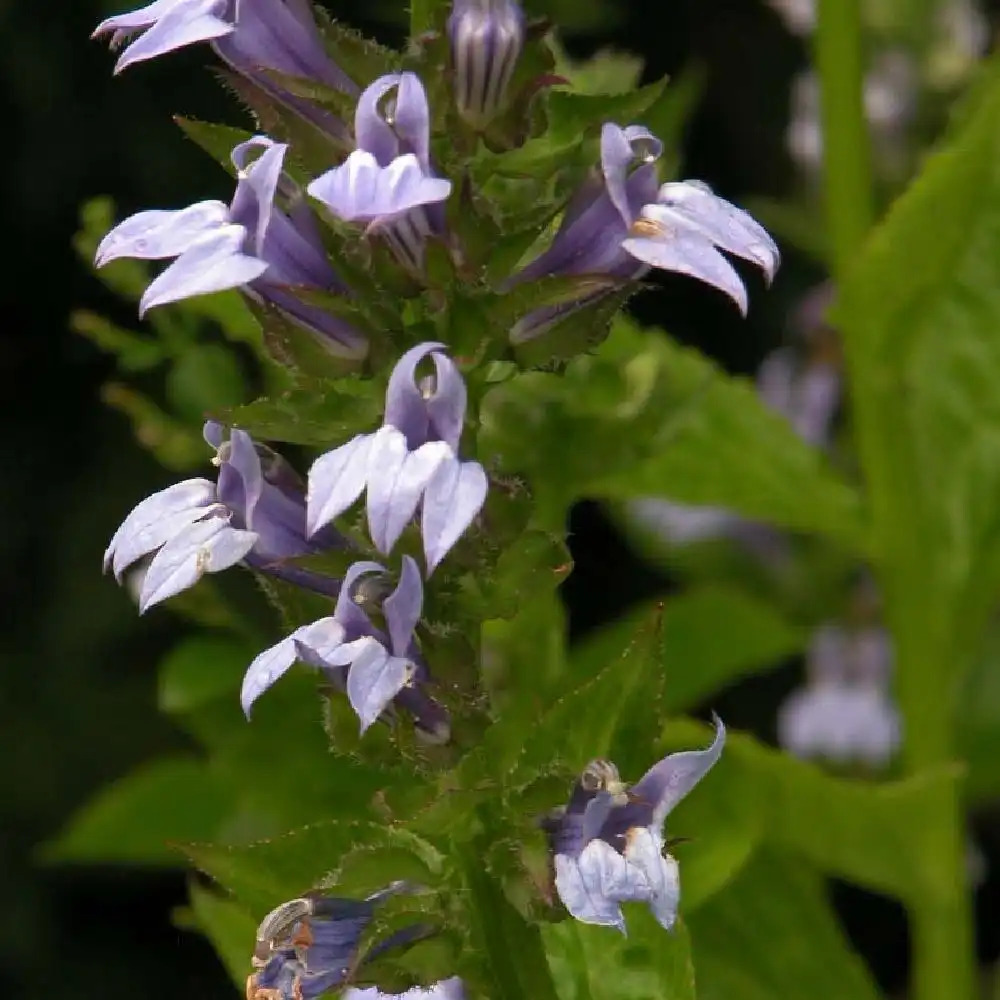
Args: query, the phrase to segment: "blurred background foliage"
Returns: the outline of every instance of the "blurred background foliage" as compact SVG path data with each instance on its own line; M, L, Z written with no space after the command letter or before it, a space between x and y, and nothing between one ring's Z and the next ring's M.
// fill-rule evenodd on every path
M94 25L121 3L13 4L0 7L4 40L2 97L9 128L4 160L6 347L1 356L5 371L3 586L7 610L0 702L8 753L0 773L4 890L0 921L4 972L14 996L108 997L140 991L150 1000L186 993L227 996L227 977L204 940L171 922L171 909L187 904L185 879L165 852L160 867L148 864L150 843L118 843L116 853L144 859L142 865L78 867L38 853L94 792L142 763L171 753L171 764L151 763L165 792L149 803L178 840L203 837L225 794L289 808L309 792L300 767L279 749L259 766L257 787L229 788L223 768L215 785L182 761L206 736L198 711L218 692L206 689L191 703L191 675L210 658L227 688L249 658L239 639L179 638L180 619L169 609L138 620L126 595L99 576L100 555L114 528L136 500L171 480L161 467L186 472L201 466L204 449L191 427L205 410L251 398L249 352L237 342L253 335L234 296L156 315L161 340L132 339L133 307L97 281L72 243L81 204L110 195L118 217L149 206L171 207L228 194L229 179L174 126L172 115L245 124L211 77L207 50L195 48L135 69L125 87L115 83L105 47L86 41ZM754 207L780 238L787 257L774 290L752 287L753 310L745 323L724 300L696 283L666 276L631 305L636 316L703 350L732 372L749 374L782 341L807 290L823 277L814 179L809 174L808 94L795 79L808 65L807 44L762 0L551 0L529 6L557 22L570 60L610 47L636 59L608 58L587 72L594 91L677 74L696 98L679 153L682 175L704 178L723 196ZM597 627L705 569L622 528L620 514L586 503L573 512L571 546L576 568L561 592L581 657L601 655ZM809 607L770 624L724 591L704 589L688 622L747 619L747 663L781 667L737 682L712 703L731 725L775 742L774 705L797 685ZM967 753L984 766L973 770L967 793L986 874L977 892L978 946L984 962L1000 955L1000 811L996 810L1000 639L996 640L968 685ZM910 51L934 81L908 115L909 128L925 142L941 129L960 74L916 26L929 24L919 0L903 4L873 3L871 31ZM845 884L829 886L851 937L886 989L901 989L907 964L906 929L895 903ZM337 2L335 14L393 44L401 40L405 19L398 3ZM286 726L296 710L308 729L315 708L292 685L274 694L254 724ZM919 143L886 150L879 197L887 200L918 161ZM795 882L801 921L785 930L830 933L814 903L816 889L804 872ZM769 877L765 852L730 890L748 892ZM225 622L226 605L204 590L197 613L207 624ZM225 312L236 350L223 350L211 337L217 309ZM96 814L77 836L92 844L115 818ZM729 766L767 768L736 741ZM108 203L91 206L91 228L107 228ZM232 600L251 608L259 595L237 584ZM142 279L126 269L114 272L126 292ZM789 154L789 128L798 121L798 161ZM698 703L698 689L674 695L687 707ZM711 906L697 916L711 934ZM831 565L830 580L843 580L844 566ZM720 675L740 672L722 661Z

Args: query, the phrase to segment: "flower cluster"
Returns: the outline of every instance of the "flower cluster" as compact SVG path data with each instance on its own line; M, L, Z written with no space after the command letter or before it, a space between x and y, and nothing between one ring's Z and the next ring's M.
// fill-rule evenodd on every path
M514 148L528 137L506 120L551 80L517 84L518 63L530 31L514 0L456 0L436 36L447 48L452 104L434 108L419 73L397 67L357 80L338 66L307 0L157 0L143 9L107 18L94 33L124 47L116 71L199 41L210 43L242 95L264 95L277 115L308 123L327 159L320 163L297 129L271 128L236 144L229 155L236 181L232 199L136 213L108 231L97 250L98 267L120 258L170 261L145 290L139 313L197 296L237 289L265 319L275 315L353 372L386 385L381 423L320 454L304 476L246 430L209 420L203 430L219 474L177 483L141 501L118 528L105 554L105 569L138 573L141 612L193 586L203 575L239 565L328 599L331 613L301 625L252 660L242 683L244 713L298 661L318 671L328 688L346 697L364 731L407 718L427 743L451 739L451 718L435 694L433 645L424 607L431 586L458 590L447 563L473 565L489 543L491 476L475 456L474 432L486 364L517 357L515 348L613 292L626 292L653 267L687 275L723 291L746 313L748 293L730 257L743 258L771 280L780 261L776 243L750 216L697 181L659 182L660 139L639 124L600 123L599 155L586 177L570 176L553 236L540 248L541 223L504 275L488 274L463 236L460 216L485 202L468 164L456 168L438 130L441 121L456 123L467 143ZM709 749L669 755L629 788L608 762L594 762L581 777L565 810L547 821L558 897L577 920L623 928L622 902L645 902L668 930L675 921L679 892L677 863L662 851L665 816L719 759L726 732L719 720ZM305 1000L352 982L355 972L382 951L410 943L425 932L419 924L361 953L360 943L379 904L408 887L397 882L361 901L309 895L282 903L260 925L248 1000ZM442 260L465 292L528 303L493 342L468 351L451 337L457 321L448 314L448 285L434 284ZM421 302L386 330L372 320L383 294ZM464 996L463 982L453 977L405 997L456 1000ZM553 299L522 294L546 283L570 290ZM363 497L366 531L342 521ZM378 990L349 987L352 1000L379 1000Z

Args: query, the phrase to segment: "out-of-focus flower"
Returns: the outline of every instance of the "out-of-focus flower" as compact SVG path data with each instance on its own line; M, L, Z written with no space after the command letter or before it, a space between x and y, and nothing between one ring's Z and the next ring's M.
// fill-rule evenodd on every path
M323 671L347 696L365 731L393 701L411 713L417 726L438 742L448 737L447 715L423 692L429 674L419 654L413 634L422 612L423 590L419 569L413 559L405 555L398 584L380 604L388 635L373 624L366 607L377 604L377 588L368 587L365 578L378 573L377 582L385 580L386 568L375 562L357 562L348 569L332 615L296 629L292 634L257 656L246 671L241 692L241 705L248 716L255 700L299 660Z
M414 987L400 994L386 994L373 987L364 988L350 987L342 994L343 1000L465 1000L465 992L463 984L459 977L450 977L426 988Z
M274 202L280 186L289 184L281 172L288 146L259 135L236 146L231 158L239 173L236 190L230 204L208 200L178 211L144 211L125 219L105 236L97 249L96 262L99 267L121 257L176 260L151 282L140 302L140 314L153 307L204 294L239 288L251 297L278 307L292 320L319 335L332 352L351 359L365 356L367 339L340 317L301 302L292 291L297 286L344 293L345 289L328 262L314 215L293 189L293 205L286 214Z
M154 554L144 566L138 597L140 612L192 586L205 573L217 572L242 562L258 570L325 593L335 593L339 582L284 563L289 559L345 545L344 540L332 530L306 538L304 492L292 470L276 453L257 443L245 432L234 429L226 441L221 426L211 421L205 424L205 440L216 448L217 482L201 478L185 480L150 496L136 506L115 533L104 555L105 572L112 567L119 582L127 568Z
M837 763L862 762L875 767L885 765L899 746L901 720L888 692L892 661L891 640L883 628L872 626L849 630L837 625L827 625L818 629L810 645L806 658L807 686L789 697L778 712L778 734L780 743L794 754L803 758L821 757Z
M404 265L418 274L422 269L426 238L443 230L443 217L435 208L451 194L451 181L433 175L429 158L429 110L423 85L415 74L406 72L382 76L363 91L356 108L355 131L357 146L344 163L313 180L307 191L342 220L364 224L367 232L381 235Z
M477 127L487 124L503 106L510 81L524 42L525 18L520 6L513 0L455 0L448 22L448 29L454 73L454 91L457 108L461 116Z
M898 50L883 50L877 54L864 80L864 104L876 159L886 173L895 173L906 160L906 135L915 114L918 82L917 69L909 53ZM787 144L792 158L809 177L818 178L822 167L823 152L819 81L815 73L810 71L797 76L792 85L791 116L787 136Z
M625 933L622 902L644 902L662 926L670 930L676 918L680 892L678 865L673 857L664 854L663 828L666 817L718 760L725 742L725 728L716 717L716 737L706 750L673 753L656 764L633 786L623 784L614 765L606 761L592 761L579 780L564 812L548 826L555 867L555 887L568 912L582 922L616 927Z
M421 530L428 573L433 570L468 527L481 508L488 492L488 480L480 463L459 460L458 451L466 410L466 390L463 378L441 343L425 343L408 350L395 366L388 384L383 425L376 433L358 435L316 461L309 472L308 527L312 532L346 511L366 489L369 533L379 551L388 555L419 505L422 509ZM416 368L428 356L434 364L435 373L417 381Z
M392 947L406 943L422 933L422 928L405 929L380 944L366 955L359 954L362 936L373 918L377 904L389 896L407 890L407 883L397 882L362 900L310 895L285 902L267 914L259 926L252 964L258 970L249 976L246 986L247 1000L310 1000L343 983L359 964Z
M816 4L815 0L768 0L768 5L779 14L789 31L796 35L803 36L809 36L815 28L817 19Z

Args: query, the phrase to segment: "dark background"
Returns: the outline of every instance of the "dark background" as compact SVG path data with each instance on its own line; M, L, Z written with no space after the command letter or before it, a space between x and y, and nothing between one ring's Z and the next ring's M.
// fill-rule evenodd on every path
M41 2L0 3L3 227L2 464L0 590L6 628L0 652L0 717L6 751L0 773L0 986L6 998L56 996L63 1000L140 995L146 999L231 995L223 971L202 939L172 928L169 909L184 902L183 875L120 869L57 868L38 865L34 849L102 784L183 741L155 709L155 663L180 626L167 610L139 620L129 599L100 574L100 555L112 531L136 500L168 482L168 475L136 446L124 418L103 408L97 392L112 370L110 359L66 328L69 311L81 307L120 314L121 307L75 257L70 245L80 202L97 194L113 194L121 216L146 207L179 207L204 198L228 196L228 179L171 124L174 113L239 124L241 114L211 80L209 49L200 46L111 76L113 57L88 34L111 9L95 0ZM645 56L647 78L674 72L696 60L707 69L706 89L685 141L684 174L704 179L731 200L786 193L793 175L783 147L789 79L807 60L802 44L788 35L775 15L755 0L638 0L611 4L615 21L567 36L571 52L580 56L609 43ZM733 370L749 372L781 335L783 317L800 292L819 276L789 252L779 282L769 294L750 270L752 316L744 323L724 299L692 281L663 279L661 295L637 300L639 315L706 349ZM585 504L573 514L573 543L577 569L566 589L575 632L597 624L664 582L631 558L596 509ZM899 986L906 960L904 926L889 905L840 892L847 919L886 985ZM334 13L389 42L399 39L390 28L355 16L369 5L337 1ZM755 704L774 703L765 691L750 691L735 724L753 723ZM989 885L979 899L987 925L993 889Z

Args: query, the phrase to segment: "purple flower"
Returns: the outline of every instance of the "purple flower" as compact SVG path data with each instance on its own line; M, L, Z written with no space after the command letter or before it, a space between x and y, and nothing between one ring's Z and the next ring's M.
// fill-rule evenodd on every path
M360 963L391 947L411 940L422 932L421 928L404 929L378 945L368 955L360 956L362 936L374 917L376 905L388 896L408 890L407 883L397 882L363 900L345 899L313 895L291 900L280 905L265 916L258 929L252 964L258 969L247 980L246 995L249 1000L310 1000L341 984Z
M345 688L349 701L360 719L362 733L394 702L411 712L418 727L438 741L448 738L448 722L443 710L423 693L422 687L429 677L414 640L414 630L422 612L423 590L419 569L413 559L405 555L397 587L380 603L388 635L373 624L364 606L377 600L365 578L377 573L376 586L385 580L386 569L376 562L357 562L345 574L333 615L304 626L256 657L245 674L241 692L241 704L248 717L253 703L298 660L325 671L338 686Z
M242 562L256 569L326 593L335 591L336 582L311 572L282 564L289 559L343 545L343 540L332 531L306 538L304 492L291 468L277 454L256 443L243 431L233 429L228 441L223 441L221 425L209 421L205 426L205 439L218 450L214 461L219 467L217 482L201 478L185 480L148 497L135 507L114 535L104 555L105 572L112 567L119 582L127 568L153 554L146 567L139 594L140 612L192 586L203 574L217 572Z
M461 462L457 456L466 408L466 389L461 375L440 343L424 343L409 350L399 359L388 382L383 426L373 434L359 434L340 447L318 458L309 472L307 529L314 531L346 511L367 488L367 511L370 536L380 552L388 554L420 505L422 509L421 530L428 573L432 571L469 526L485 501L489 484L482 466L473 461ZM416 366L428 355L434 363L435 375L416 381Z
M259 135L233 148L232 159L240 174L230 206L218 201L204 201L178 211L146 211L133 215L111 230L97 247L96 262L99 267L119 257L146 259L177 258L148 287L140 302L140 314L153 307L199 295L237 288L258 300L277 306L292 320L319 335L333 353L350 358L362 358L367 350L367 339L345 321L321 309L302 303L291 291L297 286L341 292L346 290L329 265L314 215L292 189L292 206L286 214L274 204L279 189L292 187L281 171L288 146ZM257 149L262 151L255 160L250 157Z
M807 686L791 695L780 708L778 718L778 741L796 756L807 758L821 757L837 763L863 762L875 767L887 764L898 747L900 739L900 718L888 691L892 662L891 639L883 628L871 626L850 631L836 625L826 625L816 631L806 656Z
M450 977L426 988L414 987L400 994L385 994L376 987L361 988L350 987L342 993L343 1000L465 1000L465 992L462 980L458 977Z
M423 85L415 74L406 72L380 77L361 94L355 115L355 133L358 146L343 164L321 175L308 186L308 192L341 219L365 225L366 231L380 234L405 266L418 273L422 270L425 239L443 230L443 217L437 206L450 195L451 182L433 175L429 159L429 110ZM380 103L388 101L380 113ZM395 89L394 98L387 97Z
M315 80L348 93L357 93L357 87L328 57L319 36L308 0L157 0L143 8L108 18L99 24L92 37L97 38L110 34L112 47L118 47L134 36L139 35L122 53L115 67L116 74L129 66L199 42L211 42L218 54L237 70L256 79L260 76L257 70L266 69Z
M654 766L631 788L621 782L614 764L595 760L584 771L563 814L548 826L554 858L556 891L569 913L582 922L616 927L624 933L625 925L620 906L622 902L645 902L658 922L669 931L676 918L680 889L677 861L664 853L663 826L667 816L718 760L725 742L725 728L716 717L716 737L707 750L672 753Z
M616 278L624 283L641 277L648 269L622 249L632 223L645 204L655 199L657 190L656 162L662 151L662 143L644 127L633 125L623 128L608 122L601 130L601 174L591 176L574 194L564 214L559 228L549 248L510 279L508 286L537 280L554 275L602 274ZM509 335L515 344L536 337L555 321L572 311L594 302L607 292L599 291L570 304L539 309L517 323Z
M525 19L520 6L513 0L455 0L447 25L455 77L454 86L456 105L461 116L477 127L487 124L502 107L511 78L524 43Z
M737 273L719 250L723 250L752 262L763 270L768 280L772 279L780 260L780 253L773 239L749 214L714 194L705 183L691 180L664 184L660 188L654 203L645 205L631 225L629 238L622 243L623 249L638 260L657 268L683 273L712 285L729 295L745 315L748 308L746 288Z
M762 398L771 408L787 417L798 435L808 443L818 447L829 447L833 420L839 405L842 388L840 374L835 365L823 359L811 360L801 367L796 364L795 353L786 347L768 354L758 372L757 389Z

